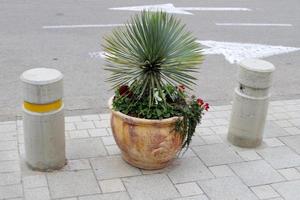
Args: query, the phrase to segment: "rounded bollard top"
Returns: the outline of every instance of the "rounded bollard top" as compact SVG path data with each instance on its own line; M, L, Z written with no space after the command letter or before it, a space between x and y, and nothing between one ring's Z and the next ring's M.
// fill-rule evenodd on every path
M241 67L242 67L250 71L261 72L270 72L268 73L275 71L275 66L271 63L263 60L257 59L245 59L239 63Z
M255 59L246 59L239 63L240 66L239 71L238 81L244 86L256 89L265 89L271 87L272 83L273 75L274 70L275 72L275 68L273 64L269 62L263 60Z
M45 85L53 83L63 79L63 74L59 71L55 69L51 68L32 68L34 69L30 69L22 73L22 74L20 77L20 79L24 82L34 85Z

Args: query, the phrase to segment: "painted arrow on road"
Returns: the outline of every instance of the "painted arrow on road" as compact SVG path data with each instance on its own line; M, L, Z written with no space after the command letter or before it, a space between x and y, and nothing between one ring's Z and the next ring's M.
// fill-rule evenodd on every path
M204 46L210 47L208 48L204 48L202 51L204 55L217 54L222 54L228 62L232 64L237 63L245 59L252 58L263 58L271 56L276 55L293 52L300 50L300 48L293 47L279 46L265 45L259 44L245 43L223 42L208 40L198 40L198 42ZM107 53L99 51L101 52L90 52L89 55L92 58L105 58L106 54Z
M193 15L193 13L187 11L250 11L252 10L248 8L230 7L175 7L173 4L169 3L167 4L145 5L141 6L122 7L110 8L110 10L118 10L135 11L139 11L146 10L155 12L156 11L163 11L168 13L181 14L189 15Z
M199 40L198 42L201 44L210 48L203 49L203 52L205 55L210 54L222 54L224 55L226 60L232 64L237 63L245 59L250 58L263 58L271 56L276 55L292 52L300 50L300 48L292 47L279 46L265 45L259 44L243 43L223 42L208 40Z

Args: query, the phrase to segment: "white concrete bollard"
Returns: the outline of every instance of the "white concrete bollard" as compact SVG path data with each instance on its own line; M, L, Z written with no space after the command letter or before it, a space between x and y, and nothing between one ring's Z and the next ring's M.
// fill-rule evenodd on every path
M269 99L270 95L269 90L272 84L272 77L275 67L270 63L262 60L254 59L248 59L240 62L239 74L238 78L239 86L235 89L235 93L229 128L228 135L228 139L232 144L243 147L255 147L261 144L262 141L264 128L267 115Z
M21 76L23 88L23 97L24 101L23 108L23 117L25 152L26 162L31 169L42 171L46 171L60 169L66 164L65 149L65 139L64 114L63 110L64 106L62 101L63 91L63 74L57 70L48 68L36 68L25 71Z

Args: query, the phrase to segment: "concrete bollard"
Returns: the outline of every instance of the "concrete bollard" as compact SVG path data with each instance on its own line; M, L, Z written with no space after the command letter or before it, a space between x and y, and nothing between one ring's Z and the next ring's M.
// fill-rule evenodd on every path
M64 106L62 101L63 91L63 74L57 70L48 68L36 68L25 71L20 78L21 78L23 89L23 97L24 101L23 108L23 115L24 137L26 162L28 166L34 170L45 171L60 169L66 164L65 150L64 115L63 110Z
M238 78L239 86L235 89L235 93L229 128L228 135L228 140L233 144L242 147L255 147L261 144L262 141L264 128L267 115L269 99L270 95L269 90L272 84L272 77L275 67L270 63L262 60L254 59L248 59L240 62L239 74Z

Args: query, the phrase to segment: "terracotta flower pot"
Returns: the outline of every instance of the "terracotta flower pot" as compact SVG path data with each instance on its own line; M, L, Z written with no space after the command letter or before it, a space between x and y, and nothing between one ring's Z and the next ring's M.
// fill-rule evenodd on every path
M109 102L109 106L112 112L111 119L111 126L114 138L117 144L121 150L123 159L130 164L136 167L144 169L160 169L166 166L175 158L177 153L180 151L182 144L182 136L174 131L175 124L179 117L174 117L161 120L151 120L132 117L124 114L118 111L114 111L112 108L112 102L113 98L111 98Z

